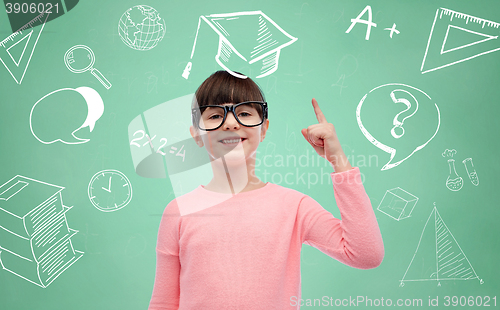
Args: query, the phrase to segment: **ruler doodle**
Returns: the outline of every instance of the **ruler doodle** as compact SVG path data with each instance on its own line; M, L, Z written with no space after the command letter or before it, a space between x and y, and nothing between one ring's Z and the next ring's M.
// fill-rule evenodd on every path
M421 67L422 74L440 69L484 55L493 52L500 50L500 42L498 38L500 23L443 8L439 8L436 12Z
M50 13L47 12L43 12L37 16L15 32L0 42L0 60L17 83L21 84L26 72L34 51L44 27ZM41 27L35 27L35 23L40 22L42 23Z

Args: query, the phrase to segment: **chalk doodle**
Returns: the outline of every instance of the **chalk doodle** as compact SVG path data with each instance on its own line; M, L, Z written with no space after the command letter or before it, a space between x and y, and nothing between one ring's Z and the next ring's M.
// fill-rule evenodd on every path
M373 22L372 15L372 7L368 5L358 14L359 15L355 18L351 18L351 25L347 29L345 33L349 33L357 24L365 24L366 26L366 31L365 40L370 40L370 35L372 27L377 27L377 24ZM384 30L389 30L389 36L392 40L392 36L395 32L395 34L400 34L400 31L396 29L396 23L393 23L391 28L384 28ZM362 19L363 15L365 15L365 13L368 13L368 19Z
M23 80L41 34L45 26L45 23L50 14L50 13L43 12L25 25L2 41L0 43L0 60L11 75L17 84L21 84ZM43 25L34 27L35 24L41 22Z
M383 166L381 170L394 168L423 148L436 136L440 126L440 113L438 107L426 93L417 88L403 84L392 83L379 86L364 95L357 106L356 113L357 122L364 136L375 146L390 155L389 161ZM401 111L402 103L406 108Z
M473 267L455 238L443 220L435 205L425 224L414 254L403 277L400 281L400 286L404 286L406 281L437 281L440 287L440 281L449 280L469 280L478 279L482 285L483 280L478 277Z
M159 13L153 8L147 5L137 5L124 12L121 17L118 24L118 33L122 41L129 47L136 50L145 51L150 50L155 47L163 38L166 32L165 20L161 18Z
M393 34L393 33L400 34L400 30L399 32L396 28L396 24L394 22L393 25L391 28L384 28L384 30L389 30L390 32L390 37L392 40Z
M79 87L75 89L69 88L59 89L48 94L37 101L33 106L30 113L30 128L33 135L38 141L44 144L51 144L59 141L65 144L81 144L90 141L90 139L79 138L74 134L84 127L89 127L91 133L94 128L96 121L102 116L104 109L103 101L98 92L91 88L87 87ZM82 115L87 115L82 125L80 118ZM71 124L67 125L68 121Z
M351 20L351 24L345 33L349 33L353 29L355 25L359 23L366 24L367 26L366 34L365 36L365 40L369 40L371 29L371 27L376 27L377 25L376 23L372 22L372 13L371 6L367 5L356 18L352 19ZM369 13L368 14L368 19L366 20L361 19L365 12ZM392 37L392 32L391 34L391 39Z
M74 250L71 239L78 231L69 228L65 214L72 208L64 205L62 201L62 187L18 175L0 186L0 264L3 269L43 288L48 286L68 268L81 258L84 253L80 251Z
M154 146L152 142L156 137L157 135L150 137L144 130L140 129L136 131L132 135L134 138L130 141L130 145L133 145L140 148L148 145L154 150ZM184 150L185 145L180 145L180 149L176 146L170 146L169 154L176 154L173 156L181 156L183 163L185 159L185 148ZM159 139L161 144L155 152L163 155L163 156L168 154L162 151L168 141L167 138L164 137ZM145 137L147 141L139 143L139 141L143 140Z
M289 34L265 14L260 11L251 11L223 14L203 15L199 17L198 25L190 59L192 60L194 54L200 28L202 21L209 25L219 36L219 43L218 50L215 60L226 71L236 77L243 78L247 76L235 72L230 69L245 63L252 64L256 63L258 74L255 78L261 78L270 75L278 69L278 65L281 49L294 43L297 39ZM191 61L186 65L182 75L187 80L193 65Z
M500 50L500 43L498 40L498 31L500 23L495 22L444 8L439 8L436 12L429 36L427 45L420 70L423 74L450 66L490 53Z
M90 71L92 75L94 75L105 88L108 89L112 86L110 82L101 74L101 72L93 67L95 60L95 56L92 50L88 46L82 45L76 45L67 50L64 56L64 62L66 66L71 72L76 73L80 73Z
M454 191L459 191L463 186L463 181L462 177L459 176L456 170L455 161L452 157L457 153L455 149L450 150L446 149L442 154L443 158L444 157L450 158L446 161L448 162L449 170L449 174L446 180L446 186L449 190Z
M400 112L394 117L393 122L394 127L391 130L391 135L395 138L399 139L403 136L405 131L403 126L406 119L412 117L418 110L418 100L409 92L405 90L399 89L391 91L390 96L392 100L395 104L402 103L406 105L406 109ZM413 99L411 102L398 94L398 99L395 94L396 93L403 93L409 96ZM400 133L396 133L396 129L398 132Z
M478 186L479 185L479 181L476 170L475 169L472 160L472 158L468 158L462 161L465 167L469 178L471 182L474 186Z
M349 87L345 83L345 79L355 74L359 68L359 64L357 58L353 55L347 53L340 61L336 71L336 75L339 76L338 80L330 86L339 86L339 95L341 95L343 89Z
M417 203L419 198L404 190L398 187L386 191L382 200L376 209L381 212L398 221L410 217L413 210Z
M116 170L109 169L97 172L91 179L88 186L88 196L92 204L99 210L105 212L111 212L119 210L129 204L132 198L132 187L128 178L122 173Z
M370 5L367 5L358 15L356 18L351 19L351 24L347 30L346 29L345 33L350 33L353 28L359 23L364 24L367 26L365 38L365 40L369 40L371 32L371 28L373 27L377 27L377 24L373 22L372 17L372 10ZM384 28L384 30L386 30L390 31L389 36L392 40L394 33L399 34L400 34L400 30L396 29L396 25L394 22L391 28ZM365 13L369 14L367 19L361 19Z
M456 170L455 161L452 157L458 152L454 149L451 150L446 149L441 155L449 160L447 160L449 167L449 174L446 180L446 186L449 190L454 191L459 191L464 186L463 178L459 176ZM464 164L466 172L471 182L474 186L479 186L479 181L476 170L473 165L472 158L467 158L462 161L463 165Z

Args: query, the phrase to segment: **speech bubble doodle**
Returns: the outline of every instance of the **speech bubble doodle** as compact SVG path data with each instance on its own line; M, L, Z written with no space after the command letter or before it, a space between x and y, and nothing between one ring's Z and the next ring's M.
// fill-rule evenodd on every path
M89 87L79 87L75 89L69 88L59 89L48 94L37 101L33 106L30 113L30 128L33 135L37 140L44 144L50 144L59 141L65 144L82 144L91 140L79 138L74 134L82 128L89 127L90 133L94 129L96 121L102 116L104 109L103 101L98 92ZM85 121L82 120L85 115Z
M88 108L88 112L87 117L83 125L76 130L89 126L90 132L92 132L96 122L102 115L104 111L104 107L102 99L97 91L91 88L87 87L81 87L74 89L78 92L85 98Z
M380 170L387 170L397 166L427 145L436 135L440 126L440 112L438 107L426 93L419 89L408 85L396 83L390 83L376 87L363 96L358 105L356 111L357 122L364 136L374 145L390 155L389 161ZM402 104L407 108L401 112Z

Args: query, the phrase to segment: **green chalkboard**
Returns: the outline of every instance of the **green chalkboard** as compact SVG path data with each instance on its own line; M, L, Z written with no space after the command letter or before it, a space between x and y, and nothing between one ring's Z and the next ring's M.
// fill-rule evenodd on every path
M500 252L498 216L499 134L500 2L492 0L388 1L151 1L144 3L129 1L64 1L46 2L15 3L5 0L0 15L0 262L0 309L147 309L155 277L155 250L158 228L164 208L172 199L210 180L210 162L194 144L189 135L191 97L203 80L218 69L241 73L254 79L264 91L269 107L270 129L258 149L256 173L262 180L298 190L314 198L335 216L340 217L329 176L333 168L315 153L299 131L316 122L310 99L316 98L328 121L334 124L342 146L352 165L359 167L382 233L385 247L385 259L378 268L367 270L350 269L306 244L301 253L302 302L304 310L343 306L428 308L432 306L497 306L497 294L500 290L500 274L494 265ZM258 22L266 24L271 43L258 46Z

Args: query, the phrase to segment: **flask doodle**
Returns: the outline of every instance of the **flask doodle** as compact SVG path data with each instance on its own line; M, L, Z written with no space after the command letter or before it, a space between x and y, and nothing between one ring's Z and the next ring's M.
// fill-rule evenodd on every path
M459 191L463 186L463 179L457 174L455 165L455 161L452 157L458 152L454 149L450 150L446 149L441 155L446 158L448 158L447 163L448 161L449 169L449 174L446 180L446 186L449 190L454 191Z
M413 116L418 110L418 100L409 92L401 89L398 89L391 91L390 96L392 100L395 104L402 103L406 105L406 109L400 112L394 117L393 122L394 127L391 130L391 134L394 138L398 139L404 135L405 131L403 126L405 120ZM413 106L410 101L405 98L396 98L395 92L401 92L410 96L413 100ZM396 133L396 129L402 133Z
M103 101L98 92L89 87L79 87L75 89L69 88L64 88L56 90L44 96L35 103L32 108L30 114L30 128L33 135L37 140L44 144L50 144L59 141L65 144L82 144L91 140L79 138L74 134L81 129L88 126L91 133L95 126L96 121L102 116L104 109ZM85 120L82 125L76 128L81 122L86 113Z
M463 186L463 179L457 174L455 164L455 160L453 159L448 159L449 171L449 175L447 178L446 182L446 186L449 190L453 191L457 191L461 189Z
M398 83L390 83L376 87L365 94L358 104L356 111L357 122L360 129L369 142L390 155L390 159L380 170L386 170L396 167L415 153L425 147L436 135L440 126L440 112L437 104L433 102L430 96L418 88ZM401 111L401 104L406 105L405 109Z

